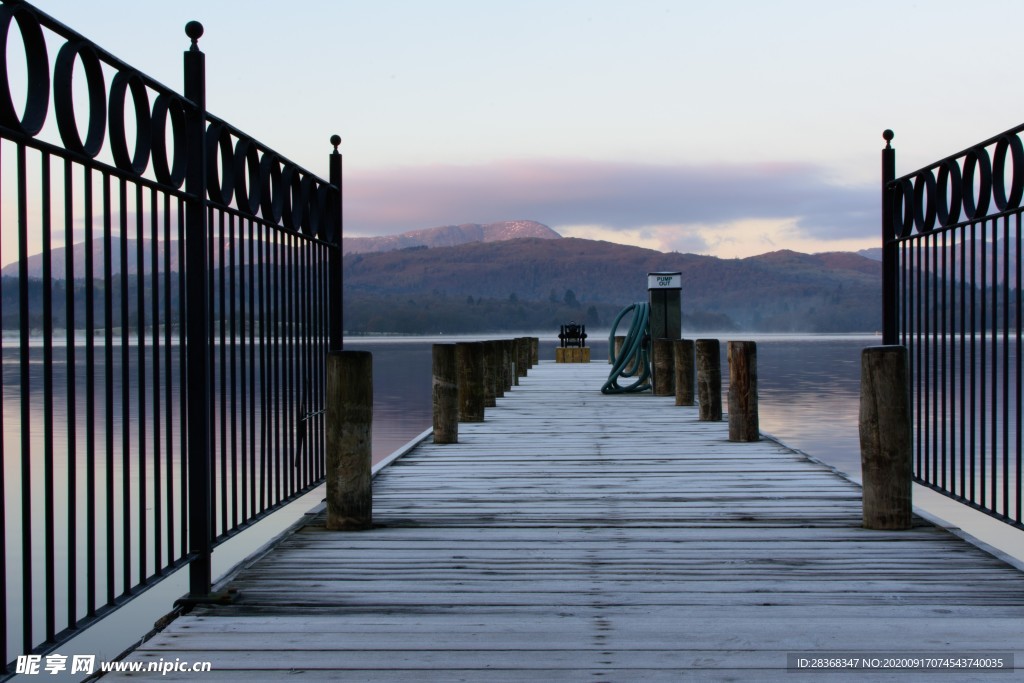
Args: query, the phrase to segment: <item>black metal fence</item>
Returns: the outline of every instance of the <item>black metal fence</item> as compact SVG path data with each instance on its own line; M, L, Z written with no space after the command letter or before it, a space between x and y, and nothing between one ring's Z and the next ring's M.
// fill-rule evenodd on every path
M205 600L211 591L210 556L213 546L313 487L324 478L324 361L328 348L341 348L340 245L340 139L333 137L329 181L322 180L205 110L204 56L197 44L203 28L194 21L185 29L193 43L184 55L184 95L152 80L25 2L6 0L0 7L0 79L0 266L1 339L0 546L1 663L20 653L45 652L177 568L190 565L190 599Z
M883 200L884 342L906 344L910 354L915 436L914 471L916 481L1012 525L1022 529L1022 357L1021 240L1024 186L1023 124L910 174L896 178L892 131L885 131L887 145L883 153Z

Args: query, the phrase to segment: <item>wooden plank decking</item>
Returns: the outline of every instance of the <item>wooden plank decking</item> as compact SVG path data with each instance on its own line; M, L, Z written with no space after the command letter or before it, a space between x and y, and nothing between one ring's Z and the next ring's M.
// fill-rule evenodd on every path
M231 580L242 596L233 606L204 608L178 619L128 658L134 661L212 661L213 672L160 675L161 680L540 681L809 680L934 680L936 672L819 672L805 677L787 670L787 653L912 654L1014 653L1024 667L1024 575L946 531L922 522L908 532L872 532L860 528L860 489L828 468L773 442L729 444L725 423L699 423L696 409L675 407L672 399L645 395L603 396L598 391L609 366L540 364L477 425L460 425L459 445L422 444L375 479L375 529L356 533L327 532L317 517ZM961 671L948 680L1010 680L991 673Z

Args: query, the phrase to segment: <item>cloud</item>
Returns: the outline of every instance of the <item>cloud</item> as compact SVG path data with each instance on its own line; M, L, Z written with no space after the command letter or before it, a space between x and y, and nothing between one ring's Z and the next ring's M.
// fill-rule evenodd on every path
M761 164L677 165L551 160L545 161L510 161L471 166L440 165L351 173L345 180L345 222L347 234L386 234L453 223L486 222L519 218L540 220L566 235L621 241L682 251L708 251L734 240L758 240L771 250L775 236L821 243L870 239L878 235L877 191L873 188L830 184L826 169L816 165L792 163Z

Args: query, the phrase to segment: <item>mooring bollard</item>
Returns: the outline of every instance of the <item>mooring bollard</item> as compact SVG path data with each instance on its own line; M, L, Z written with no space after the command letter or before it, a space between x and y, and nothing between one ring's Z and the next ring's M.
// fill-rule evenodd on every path
M484 387L483 374L483 345L479 342L461 342L456 344L456 358L458 382L459 410L459 422L483 422L485 418Z
M372 526L372 421L373 401L372 356L369 352L353 351L328 352L326 386L326 448L327 528L334 530L360 530Z
M514 339L502 340L506 375L505 373L507 390L511 390L512 387L519 385L519 374L517 366L517 360L518 352L516 346L518 341Z
M674 341L673 346L675 381L675 393L676 399L675 406L694 406L694 341L679 339Z
M496 342L492 341L481 342L483 350L483 382L485 407L496 407L496 383L497 369L494 367L497 361L495 351L495 346Z
M907 351L905 346L878 346L863 349L862 356L859 428L862 467L863 499L863 526L868 529L885 530L904 530L912 527L912 431Z
M728 396L729 441L740 442L754 442L760 439L759 426L757 384L757 362L756 343L751 341L728 341L727 350L730 382Z
M618 358L621 353L622 347L625 341L625 336L621 335L616 335L614 338L614 351L613 355L609 359L609 364L612 363L614 358Z
M659 396L672 396L675 392L674 379L675 381L673 345L673 339L661 338L653 341L652 349L653 381L653 394Z
M433 422L433 443L438 444L458 443L458 419L459 411L458 374L456 362L456 344L434 344L432 348L433 373L432 388Z
M516 340L517 358L517 370L520 377L524 377L528 376L528 371L530 363L530 354L529 342L527 338L523 337Z
M721 421L722 417L721 382L720 354L720 342L716 339L698 339L695 344L696 356L699 412L699 421Z

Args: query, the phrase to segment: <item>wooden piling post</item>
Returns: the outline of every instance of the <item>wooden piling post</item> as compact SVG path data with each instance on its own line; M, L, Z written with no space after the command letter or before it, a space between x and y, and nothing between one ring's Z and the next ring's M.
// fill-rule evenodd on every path
M497 342L489 341L481 342L483 350L483 377L484 397L485 407L496 407L496 373L495 364L496 362L494 346Z
M676 406L694 406L694 340L680 340L673 341L673 348L675 379Z
M622 347L625 341L625 335L616 335L614 338L614 352L613 356L609 359L609 363L612 364L612 358L618 358L621 352Z
M758 405L757 360L756 343L751 341L729 341L727 347L729 374L730 380L728 394L729 441L737 442L754 442L760 440Z
M528 376L528 371L530 363L530 354L529 342L526 337L516 338L517 362L517 370L519 377L524 377Z
M653 370L653 394L659 396L672 396L675 392L674 379L674 365L673 340L666 338L654 339L652 346L653 356L652 360Z
M531 368L539 363L539 337L530 337L531 361Z
M720 354L720 345L718 339L697 339L695 345L696 355L699 416L699 421L721 421L722 417L721 382Z
M458 377L456 362L456 344L433 344L432 349L432 365L433 369L432 392L433 420L433 443L438 444L458 443L458 422L459 410Z
M483 345L479 342L461 342L456 344L456 359L458 383L459 407L459 422L483 422L485 418L484 385L483 370Z
M868 529L889 530L909 529L912 525L912 433L910 391L908 376L907 349L902 345L867 347L862 352L859 428L862 466L863 496L863 526Z
M502 340L502 345L504 356L505 377L506 385L509 390L514 386L519 386L519 377L517 357L517 339Z
M355 351L332 351L327 355L326 399L326 448L327 528L334 530L360 530L372 526L372 419L373 403L372 356L369 352Z

